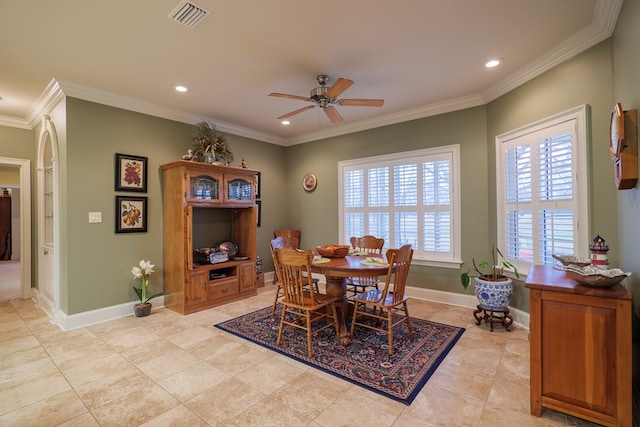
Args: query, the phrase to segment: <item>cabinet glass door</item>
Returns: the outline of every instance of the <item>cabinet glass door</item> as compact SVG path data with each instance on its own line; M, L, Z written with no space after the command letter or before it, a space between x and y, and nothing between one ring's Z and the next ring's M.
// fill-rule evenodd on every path
M204 175L199 175L201 176L190 177L189 196L190 199L205 200L219 200L219 196L220 180L210 176Z
M245 179L239 178L234 178L227 180L226 199L230 201L252 201L252 187L251 183Z

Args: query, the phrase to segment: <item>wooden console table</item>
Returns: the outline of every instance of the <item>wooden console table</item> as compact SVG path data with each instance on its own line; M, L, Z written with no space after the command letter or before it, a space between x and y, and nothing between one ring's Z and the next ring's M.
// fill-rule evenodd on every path
M531 415L540 416L543 407L548 408L608 426L632 426L631 323L631 294L621 283L612 288L596 288L583 286L571 279L563 272L555 270L550 266L535 265L530 269L525 286L530 289L530 361Z

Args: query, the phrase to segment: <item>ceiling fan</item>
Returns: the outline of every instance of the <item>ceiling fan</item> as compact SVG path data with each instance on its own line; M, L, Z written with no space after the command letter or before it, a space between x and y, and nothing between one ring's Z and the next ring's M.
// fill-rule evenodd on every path
M385 101L381 99L337 99L341 94L353 84L353 81L343 78L339 78L329 87L325 87L330 77L327 75L321 74L317 76L317 80L320 86L312 89L309 97L299 96L280 93L270 93L269 96L295 99L304 101L313 102L313 104L296 110L278 117L279 120L283 120L318 106L322 108L331 122L336 123L343 121L342 117L333 105L350 106L382 107Z

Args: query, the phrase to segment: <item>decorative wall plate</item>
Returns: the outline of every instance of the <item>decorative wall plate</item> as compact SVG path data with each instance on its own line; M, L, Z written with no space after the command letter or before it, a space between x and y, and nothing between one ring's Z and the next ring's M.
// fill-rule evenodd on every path
M307 173L304 177L302 183L304 189L308 192L315 190L315 189L317 185L317 179L315 175L311 173Z

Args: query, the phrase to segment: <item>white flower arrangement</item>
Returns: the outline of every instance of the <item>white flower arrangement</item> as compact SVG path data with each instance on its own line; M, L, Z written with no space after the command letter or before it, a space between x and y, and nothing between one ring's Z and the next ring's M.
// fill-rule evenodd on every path
M134 290L139 298L140 302L144 304L150 300L157 297L162 295L163 293L154 294L154 295L147 297L148 285L149 277L154 271L154 265L149 261L142 260L139 262L139 266L132 267L131 271L134 279L141 279L141 287L139 288L133 287Z

